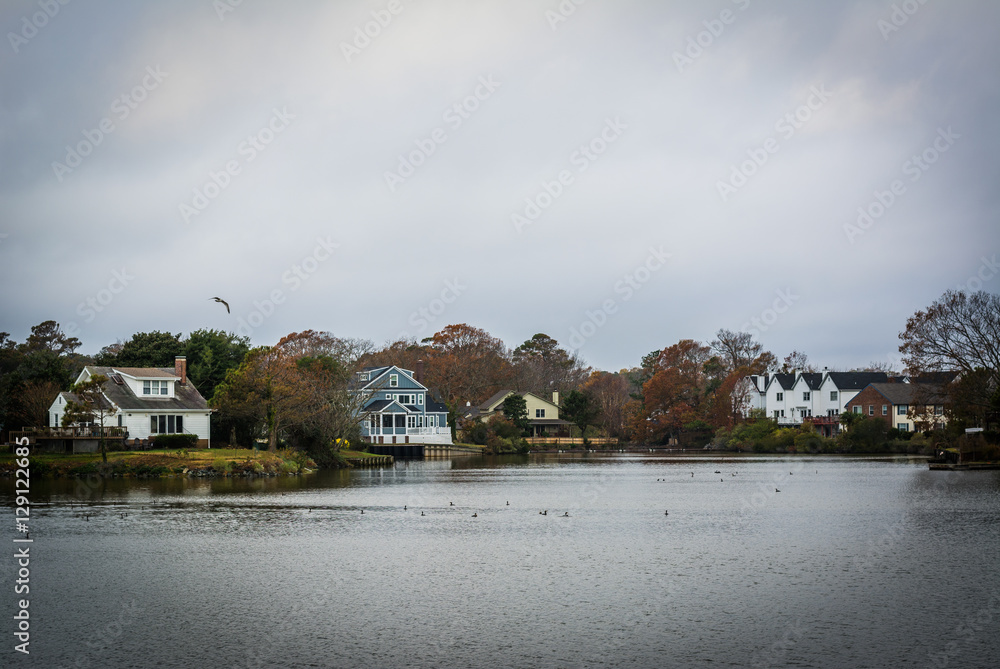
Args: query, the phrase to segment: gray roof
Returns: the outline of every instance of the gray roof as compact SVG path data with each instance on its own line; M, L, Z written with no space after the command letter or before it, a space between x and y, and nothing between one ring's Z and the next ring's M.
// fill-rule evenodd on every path
M882 372L828 372L829 377L840 390L859 390L864 388L870 384L885 383L889 380L886 373Z
M782 389L786 390L790 390L793 388L796 378L795 374L791 373L775 373L772 379L772 382L777 381Z
M824 377L823 373L802 373L801 376L806 382L808 387L812 390L816 390L820 389Z
M945 398L941 393L939 387L928 384L898 383L873 383L867 386L875 390L894 405L929 404L941 404L945 403ZM847 404L853 404L853 400Z
M141 397L134 394L127 384L117 384L110 378L115 368L98 366L86 366L90 373L105 375L110 379L103 385L104 394L114 404L124 411L210 411L206 400L189 380L186 384L174 383L175 396L171 398L162 397L152 398ZM176 378L173 368L145 368L139 369L131 368L135 371L166 373L171 377Z
M443 403L435 401L428 399L426 406L426 411L429 413L447 413L448 411L447 406Z
M498 392L479 406L480 410L487 413L493 405L502 400L512 391L508 389Z

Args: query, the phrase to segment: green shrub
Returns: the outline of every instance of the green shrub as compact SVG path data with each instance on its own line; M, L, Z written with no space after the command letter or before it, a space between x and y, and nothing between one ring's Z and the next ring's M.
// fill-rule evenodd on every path
M190 449L196 447L198 439L197 435L191 434L163 434L155 437L153 441L155 448L162 449Z

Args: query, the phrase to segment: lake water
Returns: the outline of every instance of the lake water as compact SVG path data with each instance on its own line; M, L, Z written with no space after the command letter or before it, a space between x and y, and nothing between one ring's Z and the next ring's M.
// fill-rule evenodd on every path
M304 477L247 481L203 480L110 481L89 486L76 480L33 481L31 529L31 656L13 653L13 585L3 585L2 614L7 623L1 666L47 667L996 667L1000 661L1000 472L930 472L923 460L816 457L674 457L588 454L398 462L392 469L327 472ZM16 579L13 558L0 562L4 584ZM13 483L4 479L0 491L11 507Z

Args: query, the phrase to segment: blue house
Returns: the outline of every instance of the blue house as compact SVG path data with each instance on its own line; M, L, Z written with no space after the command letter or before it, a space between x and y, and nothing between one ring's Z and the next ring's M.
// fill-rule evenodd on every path
M409 443L452 444L451 431L447 421L447 407L431 397L427 388L418 380L422 374L394 366L365 368L356 374L355 391L363 396L361 434L368 442L376 444L404 444Z

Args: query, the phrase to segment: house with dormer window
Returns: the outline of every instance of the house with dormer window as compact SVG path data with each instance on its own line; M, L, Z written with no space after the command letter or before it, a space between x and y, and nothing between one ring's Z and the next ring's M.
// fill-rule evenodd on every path
M434 399L429 390L421 381L422 374L395 366L367 367L357 373L353 391L363 397L360 412L362 436L370 443L379 444L452 444L451 431L447 421L448 409L443 403Z
M147 440L163 434L194 434L198 437L197 447L210 447L210 410L205 399L189 380L186 373L186 359L180 356L175 359L175 368L145 368L85 366L74 383L83 383L98 375L108 377L101 390L109 410L103 427L125 428L121 433L127 439ZM62 420L68 402L77 400L73 393L61 391L49 407L48 426L56 432L62 427Z

